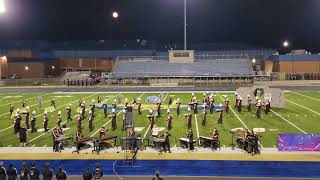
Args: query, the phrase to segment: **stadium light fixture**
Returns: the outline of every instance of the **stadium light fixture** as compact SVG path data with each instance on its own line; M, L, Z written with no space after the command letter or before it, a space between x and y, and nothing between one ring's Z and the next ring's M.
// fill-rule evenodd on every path
M251 62L253 63L251 64L256 64L256 59L254 57Z
M28 71L29 69L29 67L27 66L25 66L25 70Z
M52 65L51 68L53 71L55 68L55 66Z
M5 4L5 0L0 0L0 14L7 12L6 11Z
M114 17L116 20L119 16L118 12L114 11L112 14L113 19Z
M283 45L286 49L289 45L289 42L288 41L284 41L283 44Z

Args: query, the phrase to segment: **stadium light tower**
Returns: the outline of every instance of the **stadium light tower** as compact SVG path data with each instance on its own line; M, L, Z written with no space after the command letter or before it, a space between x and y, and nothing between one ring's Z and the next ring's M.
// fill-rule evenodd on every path
M0 0L0 14L2 14L6 12L5 3L4 1L6 0Z
M184 0L184 50L187 50L187 0Z

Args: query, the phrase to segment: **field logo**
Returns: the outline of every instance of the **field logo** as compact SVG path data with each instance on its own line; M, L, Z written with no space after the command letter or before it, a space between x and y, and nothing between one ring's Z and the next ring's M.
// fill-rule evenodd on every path
M146 98L146 102L151 103L159 103L160 102L160 98L157 96L149 96Z

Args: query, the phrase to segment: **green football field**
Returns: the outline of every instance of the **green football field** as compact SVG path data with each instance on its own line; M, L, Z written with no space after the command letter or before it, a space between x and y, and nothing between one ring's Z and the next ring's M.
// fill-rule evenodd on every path
M211 116L208 110L207 123L205 127L201 127L201 109L197 115L193 115L192 127L195 139L199 136L205 136L210 137L211 129L215 127L219 130L221 146L231 146L231 138L230 129L235 128L265 128L266 132L260 133L260 139L262 147L276 147L277 143L277 135L290 133L295 134L316 134L320 132L320 127L319 123L320 117L320 92L285 92L285 108L281 109L277 108L272 108L272 112L266 116L262 110L262 118L257 120L255 116L255 107L250 114L244 105L243 110L239 113L233 109L234 103L234 93L214 92L216 104L223 103L223 95L229 95L230 99L230 109L229 113L224 113L224 121L222 125L217 123L218 115L216 112ZM141 97L143 114L139 116L136 110L134 113L135 127L145 127L142 131L135 133L143 137L149 137L151 134L147 117L149 107L156 111L156 104L146 102L147 96L159 96L160 93L143 92L139 93L123 93L119 92L111 93L93 93L60 93L38 94L29 93L21 94L0 94L0 142L3 147L13 146L19 146L19 140L17 135L13 131L13 120L9 114L9 104L12 103L15 108L19 108L23 112L22 103L22 99L26 100L31 112L35 109L37 117L36 128L43 128L43 113L46 109L49 113L49 128L55 127L57 118L58 111L62 111L63 122L69 129L65 131L66 135L74 137L77 129L77 123L76 119L79 97L86 101L87 111L90 103L93 98L97 103L97 97L100 96L102 100L107 99L109 108L114 99L121 100L117 107L123 107L123 103L126 98L131 101L135 98ZM170 140L171 146L179 146L178 138L187 136L187 126L184 114L187 112L188 102L191 98L191 93L181 92L163 92L162 99L165 101L162 105L162 117L156 119L156 127L166 127L166 112L169 107L173 115L173 127ZM89 133L88 122L87 118L82 124L84 128L83 132L85 136L98 136L100 127L104 125L109 129L107 135L115 135L119 137L125 136L125 132L121 131L122 121L122 111L117 111L117 130L111 131L111 122L108 118L104 118L103 109L97 109L94 122L94 130ZM28 132L27 135L28 146L43 147L52 147L52 138L51 131L46 133L40 132L32 133ZM72 105L72 113L74 121L66 123L66 107L70 102ZM181 109L181 117L177 116L175 110L175 103L177 98L180 98L182 102ZM57 107L55 111L50 106L51 99L55 99ZM195 93L198 101L202 100L203 91ZM42 108L38 108L38 97L42 95ZM170 96L173 100L172 106L168 107L168 102ZM22 126L25 127L25 116L22 114ZM109 115L112 110L108 110Z

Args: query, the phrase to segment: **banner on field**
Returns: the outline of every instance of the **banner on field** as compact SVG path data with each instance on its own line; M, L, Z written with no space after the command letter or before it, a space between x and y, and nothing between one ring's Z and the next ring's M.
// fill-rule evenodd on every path
M279 134L278 137L278 150L281 151L320 151L320 134Z

